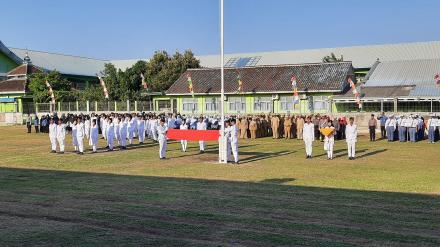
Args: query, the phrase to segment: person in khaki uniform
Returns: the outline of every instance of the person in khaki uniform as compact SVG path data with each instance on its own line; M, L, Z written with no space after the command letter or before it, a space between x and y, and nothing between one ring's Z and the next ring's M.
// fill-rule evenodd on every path
M278 139L279 137L278 128L279 130L279 125L280 121L278 117L274 115L275 116L272 116L271 120L271 124L273 136L273 139Z
M289 115L288 115L284 117L284 138L287 139L291 139L291 133L292 121Z
M257 137L257 130L258 128L255 116L254 119L253 117L251 121L250 120L249 128L251 135L251 139L256 139Z
M296 125L297 133L297 138L298 140L302 140L303 138L303 131L304 125L305 121L304 123L304 118L302 116L298 116L296 123L297 127Z
M248 119L247 121L246 117L242 117L239 124L240 134L240 139L247 139L248 137L247 133L248 127Z

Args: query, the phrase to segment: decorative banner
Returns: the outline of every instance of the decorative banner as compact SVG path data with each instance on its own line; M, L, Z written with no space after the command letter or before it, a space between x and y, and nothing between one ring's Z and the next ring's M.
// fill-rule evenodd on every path
M297 88L297 81L295 80L297 80L295 75L294 74L291 78L292 88Z
M101 86L102 86L105 98L106 99L110 98L109 97L109 95L106 87L105 82L99 75L97 75L100 81Z
M145 79L145 77L142 72L140 75L142 79L142 85L144 89L148 89L148 85Z
M190 74L187 75L188 89L190 93L191 93L193 98L194 98L194 93L192 79Z
M434 78L436 81L437 86L440 87L440 75L438 74L436 74Z
M243 92L243 84L239 73L237 76L238 88L238 92L241 93Z
M218 141L220 135L220 131L218 130L188 130L172 129L168 129L167 138L173 140L178 140L199 141Z
M355 100L358 105L359 109L363 108L362 107L361 99L360 98L360 94L356 88L356 86L350 76L348 79L349 84L352 89L352 93L355 95Z
M51 103L54 104L55 104L55 98L53 90L49 82L48 81L47 79L46 82L45 81L47 88L48 88L51 99Z

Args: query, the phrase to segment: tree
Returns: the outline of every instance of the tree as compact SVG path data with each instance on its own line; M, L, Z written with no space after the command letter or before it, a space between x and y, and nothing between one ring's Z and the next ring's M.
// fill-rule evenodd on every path
M29 82L28 87L32 93L34 101L39 103L44 102L50 102L51 98L48 89L46 85L46 79L53 89L56 101L69 101L75 98L74 94L71 90L71 83L67 79L63 78L61 74L57 71L52 71L48 73L43 72L32 74Z
M335 54L333 52L329 55L331 56L325 56L322 60L323 63L341 62L344 61L342 54L340 58L337 58Z

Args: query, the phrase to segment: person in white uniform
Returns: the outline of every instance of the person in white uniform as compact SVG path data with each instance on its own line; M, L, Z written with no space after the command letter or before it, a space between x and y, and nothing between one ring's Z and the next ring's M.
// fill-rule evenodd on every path
M57 145L57 125L51 117L49 127L49 136L51 144L51 153L56 153Z
M119 130L120 136L120 150L124 150L126 149L127 131L127 126L128 124L127 119L122 118L120 122Z
M85 131L85 136L88 140L90 137L90 120L88 116L85 119L84 123Z
M76 153L80 152L78 150L77 132L77 120L75 119L76 120L72 120L74 121L70 123L71 128L72 132L71 130L72 138L72 144L74 147L75 154Z
M81 118L79 117L77 120L77 130L76 134L78 145L78 150L80 155L83 155L84 153L84 145L83 141L85 134L85 132L84 123L83 123Z
M186 152L187 148L187 142L188 144L187 140L181 140L181 145L183 153L184 152ZM180 130L188 130L188 125L184 122L186 121L182 121L182 124L180 126Z
M157 140L157 119L154 117L153 116L150 120L150 129L151 137L153 140L153 141L157 142L158 138Z
M233 157L234 157L234 162L235 164L239 164L239 160L238 141L238 129L236 125L236 121L235 119L231 119L229 128L230 136L229 134L231 148Z
M129 141L130 146L133 142L134 128L134 121L131 115L128 116L127 129L127 137Z
M57 130L57 136L56 136L59 146L59 154L63 154L65 150L65 145L66 127L62 120L63 119L59 119L58 121Z
M311 121L311 119L312 118L308 117L306 118L306 122L303 127L303 140L305 145L306 155L306 159L311 159L312 157L312 151L313 141L315 140L315 136L314 125Z
M331 160L333 159L333 155L334 141L335 129L332 125L332 122L327 122L327 126L323 129L328 129L329 133L328 131L329 134L324 134L324 149L327 153L327 156L329 160Z
M98 142L99 131L97 121L96 119L92 119L90 134L90 143L92 147L92 152L95 153L97 152L97 148Z
M347 146L348 150L348 154L349 160L354 160L355 158L355 154L357 138L357 126L358 125L354 124L354 118L350 116L348 125L346 126L346 130L345 130Z
M158 138L159 146L159 157L160 159L164 159L166 158L167 142L167 134L168 128L166 124L165 123L165 119L161 119L159 124L157 127Z
M116 117L113 119L114 131L114 136L119 146L120 144L120 119Z
M113 118L108 118L106 126L107 132L106 130L107 136L107 144L108 148L107 151L113 151L114 137L114 125L112 119Z
M200 117L198 122L197 123L197 130L206 130L207 128L205 121L202 120L204 120L203 117ZM204 153L205 149L205 143L202 139L200 142L199 140L199 145L200 153Z
M145 139L145 121L144 117L139 117L137 123L138 123L137 127L138 135L139 144L143 144Z

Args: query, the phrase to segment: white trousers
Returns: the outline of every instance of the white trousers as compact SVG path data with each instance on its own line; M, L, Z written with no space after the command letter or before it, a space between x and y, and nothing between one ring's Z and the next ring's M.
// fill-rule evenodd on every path
M65 148L65 138L57 138L57 139L59 146L60 152L64 152Z
M355 157L355 150L356 142L352 141L348 141L347 143L348 151L348 157Z
M182 151L185 152L186 152L187 148L187 140L181 140Z
M199 145L200 151L204 151L205 149L205 142L203 141L199 141Z
M56 151L57 147L57 141L56 137L50 137L51 146L51 150L54 151Z
M84 152L84 148L83 137L77 137L78 147L79 152L82 153Z
M312 155L312 151L313 141L311 140L304 140L305 145L306 155L310 156Z
M231 159L231 155L232 151L231 144L230 140L228 138L227 145L227 161L230 161Z
M324 144L324 148L327 152L327 156L332 159L333 157L333 151L334 145L334 141L325 141Z
M141 129L138 129L138 138L139 142L144 142L145 138L145 130Z
M114 137L113 135L108 135L107 139L107 143L110 150L111 150L113 149Z
M161 158L165 158L166 156L167 145L167 141L165 140L159 140L159 157Z
M154 141L157 141L157 134L155 130L151 130L151 136Z
M238 162L239 160L238 146L238 142L231 142L231 146L232 152L234 158L234 162Z

